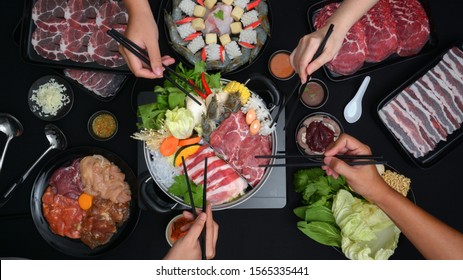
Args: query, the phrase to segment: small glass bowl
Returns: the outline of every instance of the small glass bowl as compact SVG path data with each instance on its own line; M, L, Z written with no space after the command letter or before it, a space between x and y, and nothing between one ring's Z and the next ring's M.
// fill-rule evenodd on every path
M168 243L172 248L173 244L177 241L172 239L172 232L174 223L180 219L184 218L183 215L184 214L179 214L171 219L166 228L165 235Z
M307 83L303 84L299 87L299 92L301 96L300 100L304 106L310 109L318 109L325 105L329 97L329 91L327 85L322 81L318 79L311 79Z
M268 68L270 73L275 79L282 80L288 80L292 78L295 74L295 72L291 65L290 60L290 56L291 52L286 50L278 50L272 54L268 62ZM276 68L277 66L281 67L277 69ZM291 70L291 72L288 71Z
M88 130L90 134L95 140L104 141L111 139L117 133L118 129L118 123L117 119L114 114L110 112L105 110L95 112L89 119L88 124Z

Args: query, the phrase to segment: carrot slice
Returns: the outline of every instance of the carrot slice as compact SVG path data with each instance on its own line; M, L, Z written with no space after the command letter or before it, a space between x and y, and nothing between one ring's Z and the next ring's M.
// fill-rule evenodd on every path
M178 139L173 136L170 136L163 140L163 141L161 144L160 149L160 153L164 156L169 156L175 153L176 149L177 148L179 143L179 139Z
M78 198L78 203L81 208L81 209L86 210L90 209L92 205L93 198L94 197L86 193L82 193Z
M199 136L195 137L193 137L186 139L179 140L178 146L185 146L199 143L201 139L201 137Z

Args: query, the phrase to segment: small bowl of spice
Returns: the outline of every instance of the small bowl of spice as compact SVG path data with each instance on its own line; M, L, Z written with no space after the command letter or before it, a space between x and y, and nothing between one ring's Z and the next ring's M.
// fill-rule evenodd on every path
M118 129L118 123L115 115L108 111L103 110L95 113L91 116L88 122L88 129L90 134L94 139L102 141L108 140L112 138L116 133Z
M171 246L180 238L184 236L187 232L188 231L182 231L182 227L192 222L192 221L186 219L183 215L184 214L180 214L171 219L166 228L166 239L169 245Z
M327 102L329 95L328 87L326 85L323 81L316 79L312 79L304 84L300 86L299 91L302 91L301 98L301 102L308 108L313 109L317 109L323 106Z
M268 66L269 70L269 71L273 77L279 80L287 80L293 77L295 73L295 72L290 62L290 52L286 50L279 50L272 54L269 60Z
M31 111L34 115L40 119L48 121L54 121L63 118L71 110L74 99L72 88L66 80L56 75L46 75L36 80L31 86L28 93L28 104Z

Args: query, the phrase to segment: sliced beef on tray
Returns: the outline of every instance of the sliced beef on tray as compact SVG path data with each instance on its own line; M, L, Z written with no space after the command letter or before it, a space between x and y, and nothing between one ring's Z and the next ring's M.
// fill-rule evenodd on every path
M416 158L426 156L429 152L433 151L440 142L446 141L448 136L460 128L463 118L463 66L463 52L455 47L445 54L440 62L413 83L405 88L380 109L378 113L383 122L403 145L406 150Z
M264 136L257 134L252 136L249 131L249 126L246 122L244 113L240 111L232 114L220 124L220 126L211 134L210 141L211 146L232 165L234 169L238 171L248 182L252 186L256 186L262 178L266 169L258 166L268 164L270 160L263 158L255 158L256 155L272 155L270 135Z
M61 33L62 35L60 43L61 49L66 57L67 58L73 61L84 63L91 62L94 60L88 51L88 45L91 37L91 33L84 32L71 26L69 26L65 31Z
M97 30L99 31L93 33L90 39L88 47L88 51L95 62L101 65L108 67L117 67L121 66L125 64L125 62L118 50L119 45L114 39L108 36L106 32L102 30ZM118 30L119 32L124 33L124 30Z
M61 48L61 42L62 34L58 32L53 32L45 31L39 28L35 28L37 29L32 33L31 43L35 51L41 56L47 59L51 60L58 61L66 59L66 57L63 52Z
M366 39L367 53L365 60L368 62L378 62L383 60L397 51L398 43L396 32L396 27L391 14L391 9L388 0L380 0L366 15L362 17L362 22L364 26Z
M208 158L207 175L207 201L213 205L221 204L232 200L243 194L247 186L247 182L237 174L233 168L223 160L217 157L211 147L203 146L194 154L186 159L185 163L189 177L194 183L203 185L204 177L204 162L206 157Z
M98 10L96 21L98 28L106 32L108 30L112 28L119 29L125 29L128 22L128 14L124 5L122 1L107 1L100 6Z
M53 33L62 31L67 28L68 24L65 18L65 10L67 6L67 0L38 0L35 4L32 10L32 19L37 26L42 29Z
M429 39L430 29L429 22L426 13L418 0L389 0L392 13L392 17L396 23L398 42L399 43L397 53L401 56L410 56L419 52Z
M96 20L99 8L102 4L109 0L69 0L65 12L65 17L69 25L73 28L79 30L83 32L93 32L96 30L97 26Z
M65 76L70 78L74 80L80 84L87 89L91 91L101 97L106 98L114 95L118 91L125 79L127 75L110 73L98 71L92 71L72 69L65 69L64 72Z
M332 71L342 75L348 75L354 73L363 66L365 59L367 50L365 33L363 23L360 21L354 24L346 35L341 48L336 56L329 62L325 65ZM317 15L314 20L314 25L316 29L319 29L326 25L327 20L335 11L339 7L339 3L331 3L322 8L322 9Z

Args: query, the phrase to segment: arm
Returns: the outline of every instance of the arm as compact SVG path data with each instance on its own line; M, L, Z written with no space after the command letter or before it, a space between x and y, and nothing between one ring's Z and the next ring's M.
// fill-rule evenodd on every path
M215 256L216 248L216 244L218 237L218 224L213 220L212 207L208 205L205 213L200 213L195 221L190 228L186 228L183 230L188 230L187 234L175 242L172 248L168 252L164 258L166 260L201 260L201 248L198 240L205 225L206 228L206 259L213 259ZM189 211L184 211L183 214L187 219L193 220L193 216Z
M347 33L352 26L372 7L380 0L344 0L337 10L334 13L327 21L326 25L322 28L301 38L297 46L291 54L291 60L293 67L300 77L301 83L305 83L307 79L307 76L309 76L323 65L333 59L340 49ZM324 50L320 56L309 64L309 63L324 37L330 24L334 24L333 32L326 45Z
M141 47L147 50L150 58L151 67L145 65L134 55L123 47L119 47L120 52L126 61L131 71L138 77L150 78L150 79L163 77L164 65L169 65L175 62L174 59L169 56L165 56L161 57L158 41L159 37L158 28L153 15L148 0L123 0L129 15L129 18L127 28L125 32L125 36Z
M380 176L374 166L355 166L351 167L344 162L331 156L338 154L368 155L372 153L369 147L361 143L353 137L343 134L330 149L325 152L324 169L328 175L338 176L340 174L346 177L347 181L354 191L358 193L382 209L394 222L404 234L425 257L429 259L463 259L463 234L452 228L434 217L388 186Z

